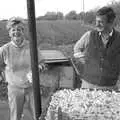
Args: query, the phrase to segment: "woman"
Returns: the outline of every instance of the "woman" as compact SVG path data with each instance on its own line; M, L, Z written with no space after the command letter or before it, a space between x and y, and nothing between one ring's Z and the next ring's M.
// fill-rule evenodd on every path
M4 71L5 73L6 80L8 83L8 96L10 112L10 120L19 120L21 119L21 115L23 112L24 103L27 101L28 103L28 108L31 113L33 120L37 119L35 117L35 116L33 91L32 86L30 82L27 77L27 74L31 71L30 58L30 51L29 42L25 37L25 26L23 20L19 18L11 18L7 23L7 29L9 33L11 40L10 42L4 45L0 48L0 67L2 70L5 65ZM39 56L39 61L41 61L41 58L39 53L38 58ZM40 68L44 68L45 67L44 64L40 64L43 66Z

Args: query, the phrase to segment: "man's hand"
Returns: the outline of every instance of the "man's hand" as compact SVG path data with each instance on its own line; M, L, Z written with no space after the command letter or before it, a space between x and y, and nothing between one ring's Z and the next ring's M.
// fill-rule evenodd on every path
M85 56L83 54L79 53L74 53L74 57L79 63L84 64L85 64Z

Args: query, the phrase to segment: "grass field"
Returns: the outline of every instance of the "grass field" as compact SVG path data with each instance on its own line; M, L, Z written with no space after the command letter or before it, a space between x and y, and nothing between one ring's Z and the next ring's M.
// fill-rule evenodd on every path
M92 28L89 27L91 26L81 24L81 22L79 21L72 21L62 20L59 20L55 21L37 21L36 24L37 34L38 46L40 46L42 50L43 49L55 49L60 47L60 49L67 46L67 49L69 46L68 52L71 47L70 46L74 44L81 36L84 32ZM1 20L0 25L0 46L1 46L6 43L10 40L8 34L8 33L5 26L6 24L6 22L2 22ZM28 40L29 38L29 36L27 26L26 27L26 36Z

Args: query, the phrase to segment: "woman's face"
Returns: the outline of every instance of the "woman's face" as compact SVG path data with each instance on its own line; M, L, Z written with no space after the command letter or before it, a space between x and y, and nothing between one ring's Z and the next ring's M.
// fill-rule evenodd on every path
M16 24L18 25L14 25L11 29L10 27L9 33L9 37L10 36L12 41L17 45L18 45L18 46L22 44L24 39L24 26L21 24Z

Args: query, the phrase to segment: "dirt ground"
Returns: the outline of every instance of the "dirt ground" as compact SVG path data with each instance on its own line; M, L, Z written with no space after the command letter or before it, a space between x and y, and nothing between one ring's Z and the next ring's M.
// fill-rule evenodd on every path
M8 104L9 103L0 101L0 120L10 120L9 115L9 109ZM24 116L22 120L32 120L31 117L31 116L27 109L25 107L24 112Z

